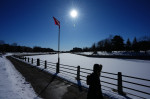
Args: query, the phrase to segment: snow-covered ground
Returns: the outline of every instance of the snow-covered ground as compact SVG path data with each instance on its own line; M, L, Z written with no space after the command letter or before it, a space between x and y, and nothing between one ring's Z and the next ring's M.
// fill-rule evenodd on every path
M1 57L0 58L0 99L33 99L37 97L37 96L32 87L29 83L25 81L24 77L22 77L22 75L18 72L10 61L5 58L5 56Z
M145 51L136 52L128 51L130 52L124 51L114 51L111 53L104 51L98 51L97 54L94 54L95 55L117 55L130 56L145 56L149 55L150 57L150 51L147 51L147 53L143 52ZM76 54L90 55L93 55L93 53L94 52L76 52Z
M78 55L66 53L62 53L64 54L60 54L60 63L63 64L67 65L76 66L80 65L83 68L92 69L94 64L96 63L104 65L103 66L103 70L101 71L115 73L122 72L123 75L133 76L148 79L150 79L150 62L149 60L145 60L129 59L122 59L104 58L96 58L86 57ZM28 57L36 59L39 58L41 60L47 60L48 62L52 62L57 63L57 54L53 55L44 55L32 56L28 56ZM150 92L150 88L141 87L133 85L134 84L123 83L123 86L125 86L147 92ZM149 82L132 79L126 78L124 76L123 80L132 81L138 83L140 83L145 85L149 85L150 87L150 83ZM125 89L123 89L124 91L148 98L150 98L150 96L149 95L145 95L140 93ZM101 77L101 80L106 81L117 84L117 81L114 81L104 78ZM102 72L102 76L107 76L117 78L116 76L108 75L107 75L103 73ZM108 85L108 84L103 83L101 84L106 85L114 88L117 89L116 87ZM135 98L129 95L127 95L133 98ZM43 66L42 68L44 68ZM74 73L76 73L75 71ZM86 76L85 74L84 76ZM55 73L55 70L54 71Z

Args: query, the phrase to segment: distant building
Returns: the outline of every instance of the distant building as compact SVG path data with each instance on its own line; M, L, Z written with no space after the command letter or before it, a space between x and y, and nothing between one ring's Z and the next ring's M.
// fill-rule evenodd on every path
M76 48L74 48L71 50L69 51L72 52L82 52L82 48L74 47Z

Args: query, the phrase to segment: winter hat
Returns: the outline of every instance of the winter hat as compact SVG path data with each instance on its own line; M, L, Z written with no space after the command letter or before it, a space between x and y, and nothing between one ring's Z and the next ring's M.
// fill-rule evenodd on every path
M102 65L100 64L101 65L97 64L94 64L93 69L94 72L98 72L96 71L100 72L102 69Z

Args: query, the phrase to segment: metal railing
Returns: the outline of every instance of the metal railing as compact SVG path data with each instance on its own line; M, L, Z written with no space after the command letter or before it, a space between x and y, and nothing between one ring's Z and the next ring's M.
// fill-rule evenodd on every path
M123 89L126 89L143 94L148 95L148 97L150 97L150 93L148 92L133 88L127 86L123 86L123 83L126 83L142 87L149 88L150 90L150 86L149 85L141 84L136 82L124 80L121 78L129 78L133 80L133 79L149 82L150 84L150 80L148 79L147 79L136 77L124 75L123 76L121 72L115 73L106 72L102 71L101 74L106 74L111 76L111 77L101 75L101 78L103 78L111 80L111 81L108 82L108 81L101 80L102 86L103 87L105 87L116 91L117 92L119 93L117 94L124 95L131 95L139 98L146 99L144 96L139 95L132 93L128 93L130 92L123 91ZM57 73L60 73L66 76L68 75L69 79L74 79L86 84L86 79L87 75L91 74L93 71L93 70L85 68L83 68L79 66L73 66L61 64L56 63L52 62L48 62L45 60L36 59L24 57L18 57L21 59L29 63L34 64L37 66L43 66L44 69L51 69ZM111 82L115 81L118 83L113 83ZM113 78L112 76L116 76L115 77L117 78ZM108 85L110 86L107 86Z

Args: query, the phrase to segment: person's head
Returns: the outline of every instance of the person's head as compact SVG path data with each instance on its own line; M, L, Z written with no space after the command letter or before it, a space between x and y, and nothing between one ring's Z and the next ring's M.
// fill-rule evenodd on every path
M94 73L99 74L100 74L100 73L102 69L102 65L100 64L101 65L97 64L94 64L93 69Z

